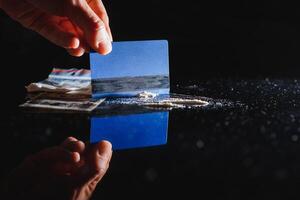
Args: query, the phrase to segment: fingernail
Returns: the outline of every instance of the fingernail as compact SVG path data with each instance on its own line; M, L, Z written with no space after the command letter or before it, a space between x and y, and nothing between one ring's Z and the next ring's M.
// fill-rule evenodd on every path
M75 37L74 36L71 40L69 48L74 49L78 48L80 44L80 42L79 38Z
M102 38L102 40L97 44L99 53L104 54L104 55L110 53L112 50L112 45L111 40L105 28L101 28L99 31Z
M110 156L112 150L112 146L110 142L104 140L102 141L101 141L98 148L98 152L99 156L107 158Z
M108 162L111 155L112 149L110 142L106 141L102 141L100 144L99 148L98 148L99 164L99 168L102 169L106 169L107 167Z

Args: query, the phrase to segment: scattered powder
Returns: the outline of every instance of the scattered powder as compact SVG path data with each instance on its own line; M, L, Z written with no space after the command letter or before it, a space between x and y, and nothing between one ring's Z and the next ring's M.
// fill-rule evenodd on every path
M207 101L205 101L198 99L191 99L173 98L167 98L169 99L160 100L162 101L157 101L153 102L145 103L146 106L159 107L164 107L169 108L167 107L176 108L181 108L192 107L196 107L205 106L209 104Z
M143 106L160 109L186 108L190 109L193 108L197 108L209 105L209 102L204 100L204 98L202 97L186 95L178 94L167 94L161 95L154 93L144 91L140 93L135 97L127 98L119 98L108 101L108 103L113 104L122 104Z

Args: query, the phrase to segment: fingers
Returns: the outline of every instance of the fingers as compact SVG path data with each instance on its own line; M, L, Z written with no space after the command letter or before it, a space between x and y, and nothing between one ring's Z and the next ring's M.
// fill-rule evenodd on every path
M80 161L80 154L78 154L83 152L85 147L84 143L82 141L78 141L76 138L72 137L68 137L60 146L56 146L48 148L45 149L32 156L32 160L37 163L42 164L56 163L60 162L71 163L75 163Z
M53 173L58 174L74 173L84 162L85 161L81 161L81 156L80 154L84 152L85 148L85 144L81 141L80 141L73 137L69 137L59 146L57 146L45 149L36 154L32 156L31 156L30 160L33 161L34 165L38 166L39 168L51 170Z
M109 165L109 161L111 160L112 154L112 146L110 142L106 141L101 141L95 146L92 153L93 153L92 161L93 163L91 164L95 167L95 171L98 172L102 171L106 172L107 169Z
M86 1L87 0L75 0L71 1L66 1L70 3L64 7L66 8L65 12L68 18L82 29L84 33L84 36L90 46L95 50L101 54L107 54L112 50L112 46L111 41L109 34L106 29L105 24L100 18L91 8Z
M89 147L86 152L86 160L85 164L77 174L77 182L84 186L87 186L94 189L99 181L102 179L106 172L109 166L109 163L111 159L112 155L112 147L110 142L106 141L102 141Z
M50 24L47 25L49 26L45 26L41 29L37 30L40 34L53 43L61 47L69 49L75 49L79 47L80 42L79 38L75 35L71 33L67 32L65 32L61 30L55 26Z
M86 51L85 45L81 45L82 41L86 41L88 45L100 54L108 54L112 49L112 43L111 45L112 38L106 11L101 1L97 0L93 1L95 5L92 9L85 0L68 0L51 2L34 0L22 1L12 0L4 6L7 13L26 27L34 30L53 43L59 46L66 48L71 55L80 56ZM58 18L63 18L62 16L66 17L83 30L82 38L72 30L66 29L56 22Z
M89 46L87 45L83 36L83 32L75 25L69 21L69 19L65 20L61 20L59 24L64 30L68 30L72 32L77 35L80 40L80 43L78 47L76 48L68 48L66 49L70 55L78 57L82 56L85 52L88 52Z
M61 47L69 49L75 49L79 47L80 43L79 36L70 28L62 28L61 24L67 24L62 22L67 22L67 20L63 19L63 18L50 16L46 14L41 14L38 19L36 19L29 24L27 22L28 20L23 19L25 18L20 18L21 23L26 21L26 23L22 24L33 30L37 32L50 41L55 44Z
M55 146L55 147L48 148L43 150L32 156L31 160L37 165L50 165L54 163L60 162L73 163L79 162L80 158L80 157L79 153L75 152L71 152L61 147L59 147Z
M80 47L76 49L67 49L68 53L73 56L78 57L82 56L85 52L86 52L84 48Z
M109 166L109 163L111 159L112 155L112 147L110 142L106 141L102 141L93 147L92 152L92 156L90 161L91 169L93 173L91 173L88 181L88 185L93 188L95 188L99 181L102 179L106 172Z
M103 6L103 2L100 0L91 0L89 1L88 2L89 6L91 7L93 11L97 14L104 23L106 30L108 33L111 41L113 41L113 39L111 31L109 24L109 18L104 5Z
M73 137L69 137L60 145L64 148L72 152L74 152L83 153L85 148L85 144L81 141L80 141Z
M86 43L82 37L81 36L80 43L80 44L78 48L74 49L67 49L68 53L73 56L79 57L83 55L84 53L88 53L90 48L89 47L87 43L86 45Z
M5 8L6 12L13 18L19 22L24 26L37 32L50 41L55 44L62 47L70 49L74 49L78 48L80 43L79 39L76 34L77 33L67 29L63 29L57 24L63 18L47 14L38 9L34 7L30 4L24 1L10 0L12 1L6 1Z

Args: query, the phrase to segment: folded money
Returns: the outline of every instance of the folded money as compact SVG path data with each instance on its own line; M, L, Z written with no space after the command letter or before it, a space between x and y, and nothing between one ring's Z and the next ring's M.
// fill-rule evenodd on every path
M84 69L76 69L74 68L70 69L66 69L54 68L46 80L41 81L36 83L32 83L27 86L26 87L28 93L38 93L42 92L47 93L55 93L60 94L60 97L63 97L62 93L68 96L77 95L91 96L91 75L90 70Z
M51 109L65 111L78 111L89 112L96 108L100 104L106 99L102 99L96 100L91 99L91 75L90 70L84 69L75 69L77 68L67 69L53 68L52 72L49 74L48 78L39 82L29 84L26 88L28 93L28 99L25 103L20 105L20 107L29 108L47 109Z
M34 108L51 109L69 111L73 111L90 112L95 109L98 105L102 103L105 99L92 100L80 101L68 101L64 100L44 99L40 99L35 99L29 100L23 104L20 105L20 107Z

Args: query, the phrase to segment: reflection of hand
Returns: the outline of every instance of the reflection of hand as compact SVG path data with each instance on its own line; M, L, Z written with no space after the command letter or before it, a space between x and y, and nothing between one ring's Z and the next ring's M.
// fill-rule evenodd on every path
M109 25L108 17L104 6L101 0L0 0L0 7L11 17L22 24L22 25L35 31L57 45L67 49L70 54L76 56L81 56L86 51L88 51L88 46L92 47L93 49L102 54L106 54L110 52L112 47L111 46L112 37Z
M111 143L104 141L85 147L84 143L72 137L68 137L61 145L45 149L38 153L27 158L9 177L2 188L3 192L0 196L5 196L5 199L61 199L84 200L89 199L98 183L107 171L112 154Z

